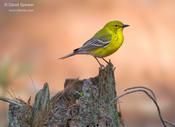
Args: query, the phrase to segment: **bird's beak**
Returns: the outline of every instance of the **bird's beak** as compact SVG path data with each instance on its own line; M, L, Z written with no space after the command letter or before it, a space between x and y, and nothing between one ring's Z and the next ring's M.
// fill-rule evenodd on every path
M124 28L129 26L131 25L124 24L123 27Z

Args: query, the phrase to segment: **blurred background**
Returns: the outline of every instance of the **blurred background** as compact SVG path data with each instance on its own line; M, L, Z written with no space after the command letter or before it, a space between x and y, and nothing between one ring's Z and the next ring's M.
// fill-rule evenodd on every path
M76 56L63 60L56 59L70 52L74 49L82 45L85 41L91 37L106 23L111 20L120 20L129 25L124 31L125 41L119 51L106 59L111 59L116 68L115 72L118 94L121 94L123 89L130 87L139 85L148 87L154 90L156 94L164 117L170 121L175 122L175 60L175 0L132 0L134 1L126 0L53 0L51 1L47 0L20 0L21 6L17 0L1 0L0 3L0 96L7 97L18 97L26 101L31 95L33 102L35 93L40 89L45 82L49 83L52 95L63 89L65 78L78 78L82 79L92 77L98 74L99 64L90 56ZM123 118L127 127L159 127L161 126L156 109L151 101L145 96L141 94L136 94L123 98L120 102ZM0 127L7 127L7 116L8 104L0 101Z

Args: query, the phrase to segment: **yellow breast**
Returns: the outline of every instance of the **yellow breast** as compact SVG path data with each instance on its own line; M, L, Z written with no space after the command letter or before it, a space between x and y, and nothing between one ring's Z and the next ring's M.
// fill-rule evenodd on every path
M92 50L90 54L96 57L104 57L108 56L112 54L118 50L122 44L124 40L124 38L121 30L121 33L119 33L112 35L112 38L109 44L106 46L102 48L97 48L99 49Z

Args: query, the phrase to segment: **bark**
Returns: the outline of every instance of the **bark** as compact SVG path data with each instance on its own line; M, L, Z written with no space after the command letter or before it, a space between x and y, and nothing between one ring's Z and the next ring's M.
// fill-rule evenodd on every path
M9 108L9 127L119 127L119 119L116 105L115 103L109 104L116 96L115 80L114 75L114 70L113 66L110 62L106 67L99 69L99 75L95 77L87 79L82 80L76 79L66 79L64 86L64 90L59 92L54 96L51 99L48 85L49 84L45 83L43 88L36 94L34 103L32 106L29 102L25 102L19 99L8 101L6 101L10 103Z

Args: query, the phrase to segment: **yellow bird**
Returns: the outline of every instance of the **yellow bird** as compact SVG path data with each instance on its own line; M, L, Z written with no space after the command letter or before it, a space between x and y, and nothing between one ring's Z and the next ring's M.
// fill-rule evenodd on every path
M130 26L125 24L124 24L120 21L116 20L115 21L111 21L109 22L100 30L90 39L84 43L81 47L74 50L73 51L73 52L65 56L60 58L60 59L64 59L74 55L81 54L92 55L97 61L100 65L101 67L102 65L97 58L101 58L106 62L108 63L108 61L103 58L112 54L118 50L122 44L124 40L123 31L124 28Z

